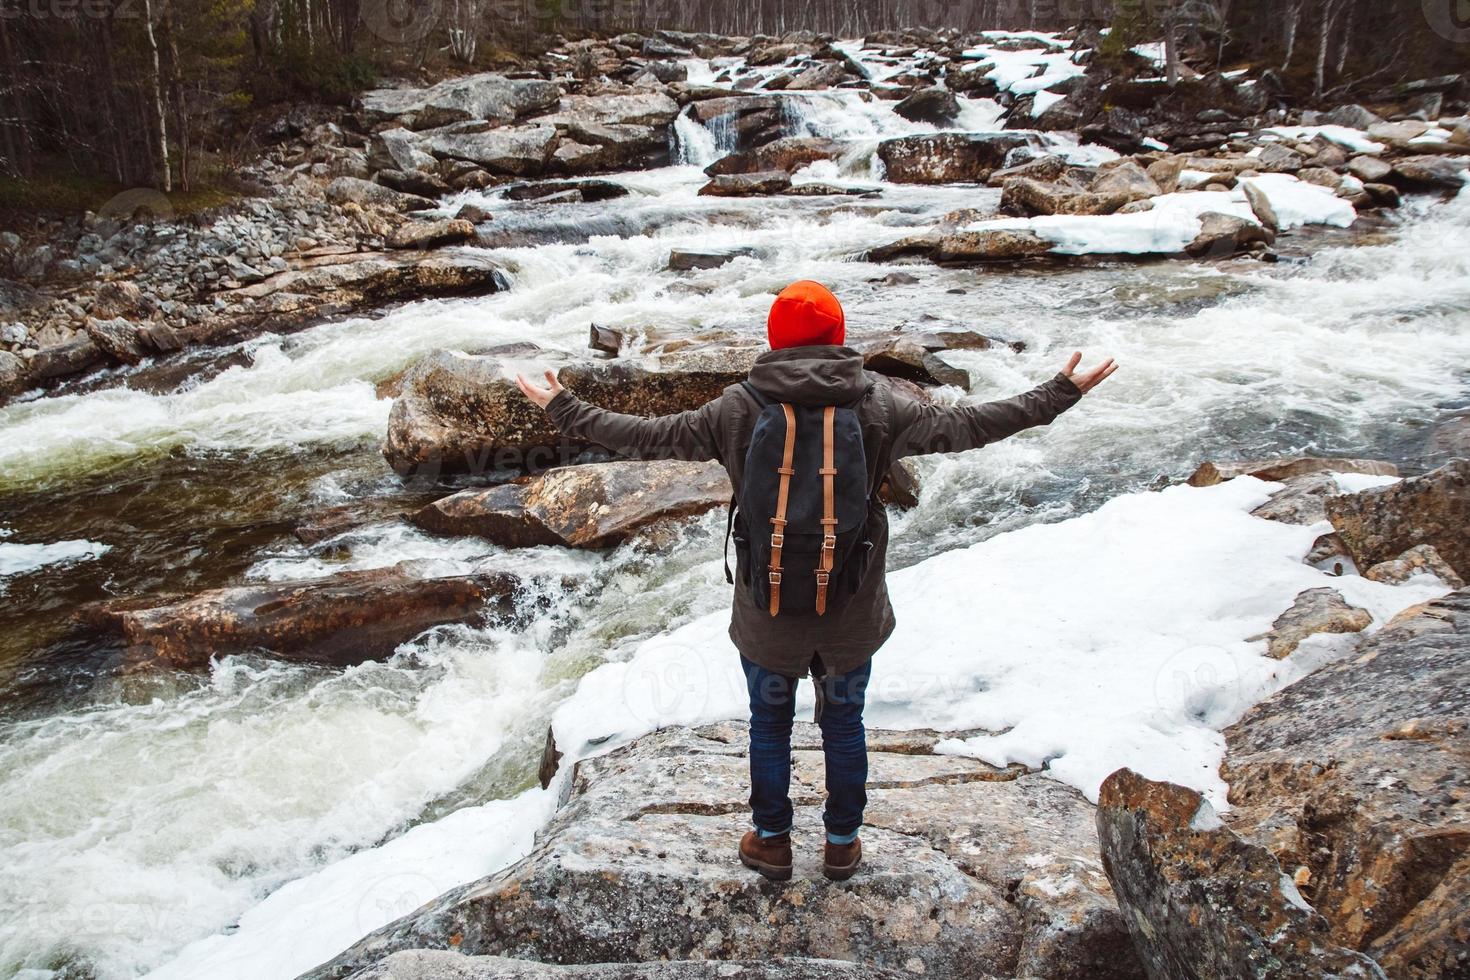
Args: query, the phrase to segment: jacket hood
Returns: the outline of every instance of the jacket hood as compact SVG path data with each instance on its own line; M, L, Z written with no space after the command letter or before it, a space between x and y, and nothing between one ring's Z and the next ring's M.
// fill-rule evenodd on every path
M865 375L862 355L854 349L844 346L821 345L788 348L766 352L757 358L749 373L749 383L771 399L807 405L832 405L854 401L861 397L870 383Z

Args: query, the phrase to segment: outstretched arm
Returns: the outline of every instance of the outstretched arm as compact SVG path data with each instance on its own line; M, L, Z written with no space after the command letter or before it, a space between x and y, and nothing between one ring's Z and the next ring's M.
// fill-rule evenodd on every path
M519 375L516 384L526 397L546 411L551 421L563 435L601 446L618 455L642 459L675 459L697 461L722 459L719 418L719 399L712 401L698 409L655 418L647 418L614 412L596 407L578 399L559 384L554 372L546 371L547 387L540 386Z
M1048 424L1116 370L1117 364L1110 358L1089 371L1079 371L1081 352L1073 354L1065 369L1049 381L1023 394L1004 400L942 408L899 397L894 399L894 459L920 454L956 452L980 447L1003 439L1031 427Z

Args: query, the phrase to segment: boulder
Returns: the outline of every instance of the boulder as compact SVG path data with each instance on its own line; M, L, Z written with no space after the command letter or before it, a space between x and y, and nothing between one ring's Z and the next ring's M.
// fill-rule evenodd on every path
M139 363L149 352L140 339L138 325L120 316L106 320L89 317L86 322L86 333L97 346L109 356L122 363L131 365Z
M1470 161L1463 157L1421 155L1400 158L1394 162L1392 176L1398 181L1411 187L1429 186L1458 190L1463 184L1463 174L1470 165Z
M1394 171L1393 165L1379 157L1366 154L1355 156L1347 163L1347 171L1362 181L1366 184L1385 181Z
M650 90L630 90L571 95L562 98L558 112L537 118L538 124L552 125L572 130L591 125L605 125L662 128L671 123L680 111L679 103L660 89Z
M847 75L847 65L839 61L817 63L800 71L784 85L784 89L792 91L826 89L838 85Z
M24 390L27 386L27 366L24 360L11 352L0 350L0 398L11 396Z
M384 185L350 176L340 176L330 182L325 191L328 200L338 204L349 203L371 206L379 206L401 211L424 210L434 207L434 202L429 198L394 190Z
M414 561L386 568L346 572L314 580L245 585L212 590L190 596L111 601L80 611L77 619L87 627L118 639L133 662L187 669L206 667L212 657L260 651L291 660L344 666L389 656L399 644L434 626L449 623L468 623L513 615L517 578L501 574L440 577L427 577Z
M417 89L379 89L363 93L359 100L359 117L370 127L390 122L410 130L424 130L466 121L486 120L498 123L508 123L525 114L555 107L561 96L560 88L552 82L536 79L509 79L495 73L483 73L443 81L427 88Z
M1457 459L1421 476L1409 478L1392 485L1356 493L1328 497L1325 503L1326 514L1361 569L1395 558L1416 545L1430 544L1462 578L1470 578L1470 459Z
M941 133L906 136L883 141L877 150L887 178L891 182L927 184L966 182L984 183L994 170L1004 167L1008 153L1020 147L1037 148L1037 136L1007 132L982 134L962 133Z
M1258 222L1272 234L1279 232L1280 226L1279 219L1267 195L1253 181L1242 182L1240 186L1249 205Z
M749 824L746 726L729 722L696 729L669 728L577 765L569 781L569 800L540 834L536 851L508 869L448 892L370 935L302 979L346 978L399 950L429 948L568 964L649 964L698 958L718 961L769 960L772 955L841 959L868 969L937 977L1040 976L1061 980L1136 978L1139 966L1097 864L1090 806L1078 793L1042 775L997 769L977 760L933 754L939 733L869 731L869 793L863 870L848 882L832 884L819 871L822 752L816 726L798 722L793 733L795 834L813 846L797 848L795 876L788 882L769 882L726 857ZM720 975L740 977L740 968L725 961Z
M435 175L421 171L403 171L384 169L374 174L374 181L397 191L432 199L451 193L452 189L450 185Z
M616 356L620 354L626 341L626 337L623 331L593 323L590 326L590 331L588 347L595 351Z
M882 341L864 350L864 367L876 373L905 379L921 385L954 385L967 390L971 382L968 372L950 365L941 357L912 340L901 337Z
M729 480L721 464L662 461L620 461L555 468L521 481L488 488L465 490L427 505L412 518L414 525L436 534L478 536L507 547L546 545L598 549L621 545L654 524L698 515L729 503L731 492Z
M1226 462L1207 461L1201 464L1187 480L1188 485L1199 487L1215 485L1240 476L1252 476L1265 481L1281 481L1310 474L1334 472L1389 476L1398 476L1398 468L1391 463L1369 459L1317 457L1299 455L1295 456Z
M350 980L868 980L909 980L909 974L839 960L775 957L746 960L706 960L564 965L497 956L468 956L449 950L403 950L350 975Z
M713 177L729 174L780 171L789 174L816 161L839 158L849 148L847 143L823 137L792 136L774 140L752 149L730 154L716 161L705 169L706 174Z
M917 122L925 122L941 126L953 121L960 113L960 104L951 90L935 87L916 90L894 106L894 113L906 119Z
M90 336L83 335L65 343L40 348L29 362L29 374L33 381L45 381L81 373L104 363L107 359L106 355Z
M1318 472L1284 478L1282 489L1273 492L1268 500L1251 511L1251 515L1264 519L1299 525L1311 525L1326 520L1325 502L1327 497L1340 493L1342 488L1331 473Z
M426 249L472 241L476 238L475 226L469 221L461 219L440 219L431 221L410 221L393 230L386 244L397 249Z
M1195 258L1224 258L1255 245L1269 245L1275 240L1270 232L1257 222L1233 215L1216 212L1206 212L1200 216L1201 232L1184 250Z
M1458 975L1470 956L1464 928L1470 908L1470 862L1467 857L1470 804L1464 761L1470 751L1470 657L1470 593L1462 590L1404 612L1360 644L1355 655L1334 661L1251 708L1225 732L1227 754L1220 774L1230 783L1228 823L1236 832L1269 848L1301 895L1330 924L1330 941L1371 954L1390 978L1426 978Z
M1443 418L1434 424L1424 444L1424 453L1429 459L1438 460L1459 457L1470 457L1470 409L1461 410Z
M779 171L733 174L724 174L713 177L698 193L702 196L727 196L731 197L768 195L782 192L791 188L791 178L785 171Z
M1006 181L1013 177L1023 177L1047 183L1057 181L1067 173L1067 164L1061 157L1053 154L1046 154L1017 165L992 172L986 182L993 187L1003 187Z
M1187 158L1175 155L1170 155L1151 162L1146 169L1146 173L1159 187L1162 193L1173 193L1179 189L1179 179L1188 162Z
M1380 117L1360 104L1344 104L1322 115L1321 122L1325 124L1341 126L1365 131L1374 125L1383 121Z
M1111 214L1135 199L1125 191L1093 192L1068 183L1046 183L1028 178L1019 177L1006 180L999 207L1003 212L1020 216L1049 215L1098 215Z
M1382 562L1370 567L1363 572L1364 577L1374 581L1397 585L1418 574L1425 573L1433 574L1450 587L1456 589L1463 588L1465 583L1432 546L1425 544L1410 548L1397 558Z
M406 173L425 170L433 165L435 159L419 147L420 137L409 130L401 128L392 128L373 134L369 139L367 147L367 165L372 171L391 170Z
M1146 171L1130 158L1122 158L1102 165L1088 188L1090 192L1106 199L1122 197L1124 203L1152 198L1162 193L1161 188Z
M401 393L392 407L383 455L399 474L431 477L441 472L487 473L502 468L539 469L569 460L570 454L543 412L525 398L514 385L513 371L526 369L527 358L505 358L495 355L478 356L439 350L417 361L404 376ZM615 411L653 417L699 407L746 378L756 352L752 349L724 349L700 357L667 355L656 370L625 358L567 364L558 371L561 383L578 396ZM554 363L556 358L548 352L537 355L537 361Z
M540 124L500 128L478 133L437 135L425 140L424 147L437 158L467 161L477 165L490 173L523 176L539 174L544 170L550 158L557 135L555 127Z
M141 290L135 283L124 280L109 280L102 283L97 287L90 312L92 316L102 320L116 317L135 317L147 313L147 304L144 299Z
M677 272L716 268L742 257L754 256L758 252L751 246L735 246L731 247L698 250L676 248L671 250L667 266L668 270Z
M625 186L610 181L598 179L575 179L571 180L550 180L518 183L507 188L504 194L506 199L520 201L541 199L570 190L577 191L581 199L588 202L599 202L627 196L628 191Z
M1328 587L1306 589L1298 594L1289 608L1274 620L1270 631L1251 640L1263 639L1267 640L1267 655L1274 659L1283 659L1291 654L1303 640L1313 635L1324 633L1340 634L1361 632L1371 624L1373 616L1366 610L1349 605L1338 590Z
M1028 231L1020 230L992 229L986 230L957 232L943 237L934 253L935 260L943 262L981 262L1014 261L1047 254L1054 244Z
M1296 980L1377 980L1382 975L1369 957L1333 943L1327 921L1309 906L1268 848L1238 838L1199 792L1172 783L1152 781L1126 768L1109 775L1102 785L1096 819L1103 863L1144 968L1150 980L1285 978Z

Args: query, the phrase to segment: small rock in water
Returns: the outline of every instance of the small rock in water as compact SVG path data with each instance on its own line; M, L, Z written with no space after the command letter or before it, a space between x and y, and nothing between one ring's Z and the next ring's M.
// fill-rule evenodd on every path
M1266 639L1267 643L1267 656L1280 660L1291 654L1301 642L1310 636L1323 633L1346 633L1361 632L1371 624L1372 617L1367 610L1351 606L1335 588L1321 587L1302 591L1296 596L1292 606L1275 619L1269 632L1250 640Z
M708 250L672 249L667 267L671 271L688 271L715 268L726 264L738 258L754 256L758 253L754 247L746 246L738 246L729 248Z

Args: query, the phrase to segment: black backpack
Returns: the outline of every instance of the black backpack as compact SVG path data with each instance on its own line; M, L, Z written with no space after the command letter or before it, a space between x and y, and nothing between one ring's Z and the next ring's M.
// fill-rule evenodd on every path
M821 615L842 605L857 589L866 570L872 545L867 536L869 499L868 470L862 430L856 406L804 406L772 401L747 382L743 384L761 408L752 432L740 486L732 499L726 545L732 528L744 581L757 605L768 608L771 615Z

